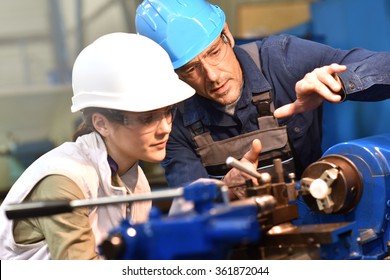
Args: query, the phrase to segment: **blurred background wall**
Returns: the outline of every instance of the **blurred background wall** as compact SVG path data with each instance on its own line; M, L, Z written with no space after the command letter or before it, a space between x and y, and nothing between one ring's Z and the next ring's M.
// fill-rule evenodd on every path
M114 32L134 32L134 17L136 6L142 1L132 0L37 0L31 1L13 0L0 2L0 193L4 194L16 179L31 162L43 153L65 141L69 141L80 115L70 113L71 95L71 71L74 60L81 49L103 34ZM312 40L319 41L338 48L362 47L380 51L390 51L390 1L386 0L216 0L211 2L217 4L225 11L229 26L238 43L242 43L276 33L288 33ZM390 104L386 101L375 103L346 103L335 106L326 104L324 131L324 149L338 142L390 131L387 121ZM155 186L164 184L161 168L157 165L144 164L149 178Z
M103 34L120 31L127 32L135 30L133 20L136 1L96 0L37 0L31 1L13 0L0 2L0 156L0 192L4 193L29 164L41 154L71 138L80 115L71 113L70 109L72 93L71 86L71 71L74 60L82 48Z

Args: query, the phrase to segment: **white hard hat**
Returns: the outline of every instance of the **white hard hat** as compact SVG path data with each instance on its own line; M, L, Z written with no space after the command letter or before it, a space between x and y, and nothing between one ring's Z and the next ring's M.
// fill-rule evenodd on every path
M169 57L162 47L147 37L138 34L124 33L111 33L101 37L81 51L76 60L73 67L72 80L73 94L71 111L75 112L88 107L97 107L136 112L150 111L168 106L179 102L192 96L195 92L190 86L180 80L174 70Z

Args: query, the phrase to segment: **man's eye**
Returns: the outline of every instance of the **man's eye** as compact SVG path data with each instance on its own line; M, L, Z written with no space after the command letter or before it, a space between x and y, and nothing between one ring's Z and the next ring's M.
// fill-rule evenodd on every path
M198 66L196 65L194 65L190 67L185 70L186 75L187 74L190 74L194 72Z
M219 49L217 49L215 50L208 55L211 57L216 57L220 54L221 50Z

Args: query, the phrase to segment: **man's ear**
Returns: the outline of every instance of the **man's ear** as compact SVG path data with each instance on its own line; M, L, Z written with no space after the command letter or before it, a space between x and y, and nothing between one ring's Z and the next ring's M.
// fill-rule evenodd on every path
M106 117L100 113L93 113L92 118L92 123L96 131L101 135L105 137L108 135L109 131L109 123Z
M233 48L235 44L234 38L230 31L227 23L225 22L223 29L222 33L223 32L226 35L229 40L230 46Z

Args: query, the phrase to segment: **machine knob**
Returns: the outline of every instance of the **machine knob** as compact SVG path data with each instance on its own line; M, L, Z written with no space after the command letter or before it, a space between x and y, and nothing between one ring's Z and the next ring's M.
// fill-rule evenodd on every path
M361 175L358 169L352 161L345 157L340 155L327 155L316 162L308 166L303 173L300 183L301 187L301 194L305 202L313 211L327 214L346 213L352 210L357 204L361 198L363 187Z
M126 247L125 248L125 243L121 234L117 233L108 237L106 240L104 240L100 246L101 252L105 257L108 260L116 260L121 259L121 257L125 251Z
M310 185L309 189L310 193L314 198L319 199L323 199L330 194L331 189L330 188L324 180L320 179L315 179Z

